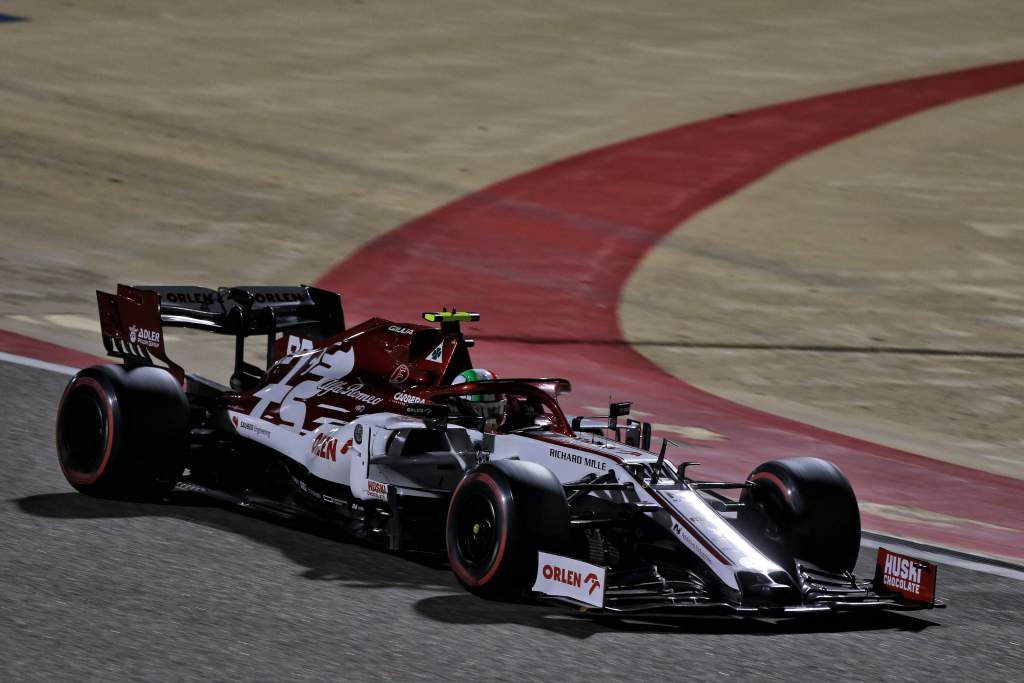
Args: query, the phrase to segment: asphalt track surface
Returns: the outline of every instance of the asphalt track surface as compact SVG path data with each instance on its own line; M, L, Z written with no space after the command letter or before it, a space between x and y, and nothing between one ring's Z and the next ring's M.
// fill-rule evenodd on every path
M1024 582L952 567L940 568L940 596L950 604L946 610L785 623L728 619L690 619L667 623L594 621L548 607L485 602L460 590L448 570L185 498L172 504L133 504L94 500L76 493L64 482L56 463L53 444L54 410L67 376L0 362L2 460L6 476L0 481L0 652L0 680L407 680L416 679L536 680L684 679L835 680L1018 680L1024 665ZM872 552L863 551L860 571L869 572Z

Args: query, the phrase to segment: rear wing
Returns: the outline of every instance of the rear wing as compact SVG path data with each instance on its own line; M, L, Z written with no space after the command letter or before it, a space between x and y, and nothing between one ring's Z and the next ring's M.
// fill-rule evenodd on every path
M263 370L244 362L244 341L247 336L267 335L267 367L273 362L273 343L278 332L291 332L310 339L324 339L342 332L345 328L340 295L310 286L286 287L248 286L214 289L186 286L135 286L119 285L116 294L97 291L102 337L108 355L124 359L129 364L153 364L153 359L162 360L181 381L185 378L183 369L168 358L164 345L164 327L181 327L234 336L236 340L234 372L231 381L233 389L243 389L255 383L263 374Z

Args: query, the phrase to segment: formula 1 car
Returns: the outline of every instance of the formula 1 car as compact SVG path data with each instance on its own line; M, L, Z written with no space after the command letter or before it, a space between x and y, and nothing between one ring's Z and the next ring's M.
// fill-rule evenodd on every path
M602 417L565 416L557 398L571 389L564 378L499 379L473 366L461 323L478 321L478 314L448 310L423 314L426 324L400 323L377 318L346 328L340 295L312 287L120 287L115 294L97 293L105 350L124 364L95 366L77 373L63 393L56 426L59 463L69 483L83 493L101 497L160 500L177 486L269 514L324 520L352 537L393 550L443 552L460 584L483 597L550 600L600 613L643 614L702 612L783 615L862 609L917 609L935 606L935 565L881 549L874 580L858 580L852 573L861 543L858 504L849 482L832 463L812 458L779 459L759 466L742 482L701 481L691 477L692 461L673 466L666 458L669 440L651 450L651 425L628 418L630 403L613 403ZM167 356L163 329L177 326L234 336L236 352L230 388L186 371ZM252 335L266 335L266 369L245 361L245 341Z

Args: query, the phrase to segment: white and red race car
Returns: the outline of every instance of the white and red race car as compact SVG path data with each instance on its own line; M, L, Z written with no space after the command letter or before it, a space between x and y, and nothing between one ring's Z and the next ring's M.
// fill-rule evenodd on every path
M346 329L339 295L311 287L119 287L116 295L97 292L104 345L123 364L95 366L77 373L62 395L57 424L58 457L67 480L80 492L101 497L161 499L183 489L266 513L324 521L353 537L391 549L445 553L456 578L469 590L482 596L551 600L601 613L715 612L783 615L870 608L915 609L935 607L935 565L881 550L873 580L857 580L852 573L860 547L860 512L849 482L832 463L812 458L781 459L760 465L742 483L700 481L666 460L667 440L653 452L650 425L628 418L629 403L613 403L604 417L566 417L557 400L571 385L563 379L495 379L474 369L461 323L479 320L477 314L451 311L423 314L428 324L397 323L376 317ZM164 329L175 325L235 336L236 356L230 388L185 371L165 353ZM267 369L244 362L244 344L252 335L266 335Z

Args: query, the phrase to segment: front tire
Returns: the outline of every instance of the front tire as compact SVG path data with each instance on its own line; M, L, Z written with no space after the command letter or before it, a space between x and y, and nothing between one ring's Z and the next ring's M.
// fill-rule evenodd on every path
M753 471L748 478L754 487L745 489L740 501L745 505L738 514L738 524L759 547L782 566L792 567L795 560L804 560L826 570L840 573L854 570L859 552L861 527L858 503L849 481L835 465L819 458L803 457L782 459L764 463Z
M146 366L131 369L114 365L99 365L85 369L75 375L65 390L58 409L56 432L58 460L65 478L78 491L95 497L141 500L152 500L166 495L178 481L183 469L189 441L189 411L187 399L181 387L169 372L161 368Z
M446 542L448 557L454 574L461 584L474 594L497 599L517 599L532 585L537 566L537 551L564 553L569 546L570 530L568 507L563 487L554 474L542 466L522 461L505 460L487 463L473 470L464 477L453 493L446 521Z

